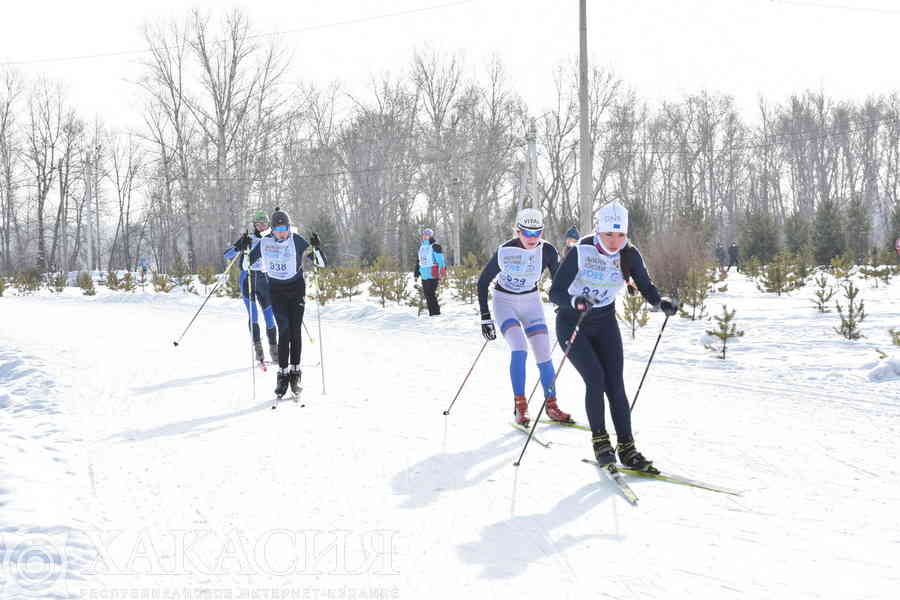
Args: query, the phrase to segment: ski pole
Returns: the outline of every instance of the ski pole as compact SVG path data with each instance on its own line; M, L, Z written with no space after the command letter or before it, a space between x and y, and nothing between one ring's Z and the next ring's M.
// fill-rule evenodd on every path
M320 310L321 300L320 275L319 271L320 267L314 266L315 281L317 296L316 306L320 354L320 361L322 381L322 392L325 396L325 372L323 348L324 345L322 336L321 319L321 314Z
M253 293L253 276L249 259L249 248L245 248L241 255L243 255L242 264L247 273L248 293L250 302L249 319L250 325L249 329L251 340L250 350L251 358L251 397L254 405L256 401L255 386L256 359L255 354L255 340L253 334L253 313L256 308L256 302Z
M480 357L490 340L486 339L477 355L456 394L447 409L443 411L443 416L448 416L453 405L454 405Z
M632 412L639 396L640 391L658 346L663 332L669 319L669 315L666 315L656 342L652 351L635 395L635 398L630 407L630 412Z
M181 335L177 340L173 342L174 346L177 347L195 320L202 310L209 299L215 292L221 283L219 280L210 292ZM229 273L230 269L240 254L236 254L228 264L224 272L225 276Z
M310 333L305 321L304 320L303 325L309 339L310 343L315 343L314 339Z
M590 309L582 312L577 321L574 329L568 341L568 344L560 364L555 373L553 382L555 387L556 382L573 346L579 332L582 322L588 313ZM520 465L527 447L533 436L538 423L546 406L546 398L545 398L533 423L527 439L522 449L519 459L512 464L517 467Z

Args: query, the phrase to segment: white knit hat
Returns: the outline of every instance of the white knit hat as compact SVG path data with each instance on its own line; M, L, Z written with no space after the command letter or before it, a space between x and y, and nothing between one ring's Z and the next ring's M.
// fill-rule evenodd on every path
M596 212L596 233L611 232L622 233L627 235L628 231L628 210L616 200L603 206Z

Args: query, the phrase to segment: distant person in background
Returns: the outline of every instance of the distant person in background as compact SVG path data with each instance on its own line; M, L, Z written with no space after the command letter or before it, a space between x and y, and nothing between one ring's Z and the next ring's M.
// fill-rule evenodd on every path
M421 242L418 252L416 267L414 271L414 278L422 278L422 287L430 316L440 315L440 308L437 297L437 286L446 273L446 264L441 245L434 240L434 230L427 228L422 231Z
M724 268L726 261L726 253L724 248L720 242L718 242L715 249L715 256L720 268Z
M739 249L736 242L732 242L728 250L729 261L728 270L733 266L735 266L737 271L740 272Z
M580 237L577 229L573 224L565 234L564 246L562 256L564 258L566 257L571 248L578 244Z

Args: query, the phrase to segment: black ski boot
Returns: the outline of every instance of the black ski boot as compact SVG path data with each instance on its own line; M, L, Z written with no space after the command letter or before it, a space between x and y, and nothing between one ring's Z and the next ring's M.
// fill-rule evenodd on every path
M258 363L265 363L265 358L264 354L263 347L260 341L254 341L254 348L256 359Z
M660 472L652 465L652 461L647 460L635 447L634 441L620 442L617 445L617 452L620 463L624 466L634 470L641 471L653 474L657 474Z
M615 462L615 456L610 441L609 435L605 433L601 434L594 433L592 437L592 443L595 457L600 466L604 467Z
M302 390L300 383L302 373L301 372L298 365L293 365L292 369L289 375L289 381L291 390L294 395L298 396Z
M277 374L277 381L275 390L275 394L278 398L282 398L287 391L289 383L290 377L288 373L282 372L280 369Z

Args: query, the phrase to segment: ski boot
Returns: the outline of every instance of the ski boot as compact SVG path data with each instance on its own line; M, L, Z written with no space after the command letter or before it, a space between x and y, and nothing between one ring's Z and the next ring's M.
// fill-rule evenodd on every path
M300 392L302 391L302 387L300 384L301 376L302 374L299 368L299 365L292 365L291 370L289 374L289 380L290 388L292 392L295 396L299 396Z
M282 398L287 391L290 379L289 373L285 370L280 369L277 374L277 381L275 390L275 394L279 399Z
M269 345L270 356L272 364L277 364L278 360L278 345L274 343Z
M602 468L615 463L615 456L610 441L609 435L605 433L601 434L595 432L592 436L592 445L596 461Z
M258 363L265 364L265 358L262 345L260 341L254 341L254 348L256 360Z
M562 423L574 423L570 414L563 412L558 406L556 397L551 396L546 399L546 413L551 420Z
M659 471L652 465L652 461L647 460L635 447L634 440L630 441L617 443L617 454L622 465L630 469L658 475Z
M530 423L530 418L527 413L527 409L528 407L526 397L523 395L518 395L514 397L515 406L514 409L515 420L518 425L527 427Z

